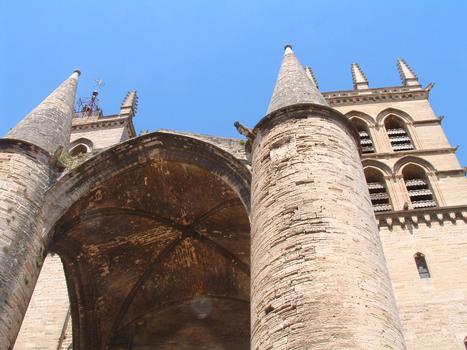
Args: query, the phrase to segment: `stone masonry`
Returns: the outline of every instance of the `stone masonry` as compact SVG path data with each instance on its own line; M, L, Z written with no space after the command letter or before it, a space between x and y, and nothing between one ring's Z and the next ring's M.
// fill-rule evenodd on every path
M48 248L49 238L41 228L40 210L44 204L45 194L57 176L57 158L68 145L73 114L74 100L79 72L75 72L14 128L9 132L6 138L0 140L0 300L0 349L11 349L14 343L30 299Z
M450 145L442 127L443 117L436 115L428 100L433 83L423 88L411 67L401 58L397 63L402 85L373 88L359 63L350 64L354 89L321 93L311 68L303 68L288 44L266 116L252 130L235 123L244 140L164 130L137 136L133 125L138 99L135 90L126 95L117 114L104 115L99 107L73 111L78 72L74 73L0 141L0 348L17 350L148 349L356 349L465 350L467 343L467 284L465 280L467 237L467 180L456 156L457 147ZM424 256L424 265L415 257Z

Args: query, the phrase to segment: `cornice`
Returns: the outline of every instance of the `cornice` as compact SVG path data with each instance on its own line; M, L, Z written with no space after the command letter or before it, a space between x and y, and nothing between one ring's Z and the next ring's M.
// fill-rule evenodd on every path
M371 153L362 154L362 160L371 159L379 159L386 158L384 159L393 158L399 158L402 156L411 155L415 155L419 156L424 155L438 154L449 153L455 153L458 148L452 147L443 147L445 148L427 149L419 149L396 152Z
M467 222L467 205L460 205L456 206L437 207L386 212L374 213L380 227L388 227L391 231L394 226L398 226L404 228L417 227L421 222L429 226L433 223L439 223L440 225L448 221L454 224L459 220L460 221Z
M92 129L104 127L115 126L121 125L128 121L129 117L125 115L126 116L117 115L114 115L101 118L96 118L92 117L86 118L73 118L72 125L72 130L79 130Z
M341 106L359 104L366 104L388 102L393 102L409 100L420 100L428 98L429 90L422 88L419 85L410 87L405 86L391 87L378 88L359 90L346 90L340 91L324 92L323 95L330 106Z

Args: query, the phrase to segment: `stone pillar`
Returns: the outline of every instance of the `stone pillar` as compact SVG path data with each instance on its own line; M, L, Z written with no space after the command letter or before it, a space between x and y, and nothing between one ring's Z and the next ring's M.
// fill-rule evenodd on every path
M47 245L40 231L41 221L39 214L46 191L51 181L50 158L49 154L36 146L18 141L2 139L0 143L0 349L12 349L19 330L43 262Z
M398 313L358 151L358 138L350 123L343 115L329 107L310 104L298 104L271 112L253 129L256 136L252 145L251 319L251 348L255 350L270 349L405 349Z

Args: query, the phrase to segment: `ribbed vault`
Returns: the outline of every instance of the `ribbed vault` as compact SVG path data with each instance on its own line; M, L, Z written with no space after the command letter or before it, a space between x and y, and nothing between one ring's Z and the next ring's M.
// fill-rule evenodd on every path
M249 349L249 290L250 286L249 267L250 244L248 215L238 194L222 178L200 163L183 161L183 157L166 156L166 152L155 152L145 161L120 171L100 182L73 204L57 224L52 249L61 255L64 264L72 308L74 349Z

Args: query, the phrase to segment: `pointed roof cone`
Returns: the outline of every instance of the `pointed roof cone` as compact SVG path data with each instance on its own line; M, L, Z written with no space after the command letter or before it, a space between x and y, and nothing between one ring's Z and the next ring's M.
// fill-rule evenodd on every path
M328 106L327 102L313 83L307 76L305 71L293 52L290 45L286 45L283 59L273 93L268 109L267 114L287 106L303 103L310 103Z
M397 62L397 66L402 82L405 86L415 86L420 85L417 75L414 72L404 59L398 59Z
M120 108L120 115L128 115L133 116L137 113L138 99L137 92L134 90L128 92L123 101Z
M307 76L311 81L314 86L318 89L319 89L319 86L313 71L311 68L312 67L305 67L305 72Z
M15 139L28 142L40 147L53 155L59 147L68 148L71 130L72 119L74 112L74 107L78 78L80 74L80 70L75 70L67 80L66 80L33 110L27 115L12 129L7 134L4 138Z
M354 89L358 90L363 89L368 89L369 87L368 81L365 75L360 67L358 63L352 63L351 66L352 79L353 81Z

